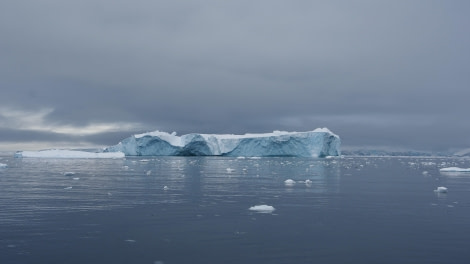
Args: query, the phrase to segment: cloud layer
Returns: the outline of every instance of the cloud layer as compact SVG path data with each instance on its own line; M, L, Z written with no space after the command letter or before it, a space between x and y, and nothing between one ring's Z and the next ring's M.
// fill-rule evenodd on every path
M276 129L301 131L326 126L341 136L345 145L388 145L435 150L469 146L470 127L466 121L469 105L470 36L468 32L470 4L466 1L285 1L87 1L47 1L4 1L0 3L0 106L0 143L39 141L77 141L108 145L118 138L134 133L158 129L182 134L191 132L222 133L268 132ZM13 113L30 113L19 119Z

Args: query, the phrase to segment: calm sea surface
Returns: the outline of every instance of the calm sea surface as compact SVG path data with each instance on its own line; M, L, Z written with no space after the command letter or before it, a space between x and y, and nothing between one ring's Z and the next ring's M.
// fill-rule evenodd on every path
M9 167L0 170L0 263L137 263L160 264L185 263L462 263L470 263L470 173L442 174L438 168L456 166L470 168L470 160L450 158L349 157L325 159L285 158L162 157L114 159L54 159L14 158L10 155L2 155L0 161ZM248 210L255 205L270 205L276 209L272 212L264 213ZM447 194L438 194L432 190L444 185L449 190ZM295 185L287 187L284 183L288 178L297 181Z

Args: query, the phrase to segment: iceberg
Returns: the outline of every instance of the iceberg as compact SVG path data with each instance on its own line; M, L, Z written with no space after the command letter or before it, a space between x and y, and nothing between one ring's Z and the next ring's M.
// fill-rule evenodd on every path
M108 153L98 153L82 151L67 150L51 149L52 150L30 151L20 151L15 153L15 157L20 158L94 158L92 159L101 158L123 158L125 157L124 153L120 152Z
M199 134L195 133L177 136L175 132L169 133L157 131L134 135L123 140L116 145L105 148L103 152L121 152L128 156L223 156L246 157L292 156L293 157L318 157L337 156L341 155L340 148L341 141L339 137L326 128L321 128L306 132L293 132L275 131L271 133L238 135L226 134Z

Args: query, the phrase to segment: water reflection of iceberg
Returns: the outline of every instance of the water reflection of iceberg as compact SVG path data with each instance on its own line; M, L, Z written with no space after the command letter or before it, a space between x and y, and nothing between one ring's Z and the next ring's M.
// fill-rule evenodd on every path
M186 171L185 188L195 201L208 200L212 199L212 203L221 202L228 203L237 201L242 197L279 197L282 193L291 192L301 195L308 193L319 195L338 192L339 188L340 167L339 161L334 159L314 159L277 157L273 158L256 158L206 157L183 157L179 159L190 159L194 161L180 163L185 165L182 171ZM299 183L289 188L285 188L284 181L290 178Z

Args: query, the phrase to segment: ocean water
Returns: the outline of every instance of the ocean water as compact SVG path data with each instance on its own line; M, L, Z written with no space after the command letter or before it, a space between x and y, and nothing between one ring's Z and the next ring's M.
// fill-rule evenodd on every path
M347 157L327 159L284 158L168 157L155 157L116 159L54 159L14 158L9 155L2 155L0 161L9 166L0 170L0 263L137 263L160 264L185 263L452 263L470 263L470 173L441 174L438 168L455 166L470 167L470 160L451 158L371 157ZM249 210L253 205L271 205L276 210L264 213ZM440 186L448 187L448 193L437 193L433 191ZM292 187L284 184L288 178L297 182Z

